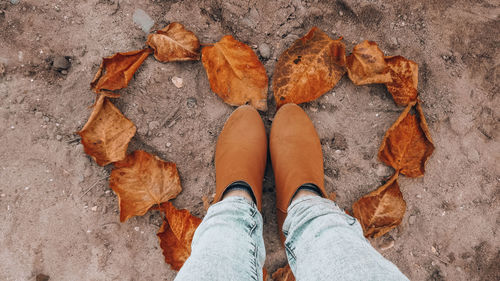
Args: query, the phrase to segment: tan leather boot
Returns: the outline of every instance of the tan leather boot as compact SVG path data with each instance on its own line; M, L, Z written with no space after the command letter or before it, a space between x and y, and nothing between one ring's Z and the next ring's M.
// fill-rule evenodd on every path
M214 203L221 200L228 186L239 181L243 181L251 187L258 209L261 210L262 192L262 184L267 158L267 139L264 125L260 116L253 107L247 105L241 106L233 112L226 122L218 138L215 155L216 181L216 194L214 198Z
M282 232L282 226L287 214L287 209L294 195L300 186L307 183L317 185L322 196L326 197L324 185L323 157L320 141L314 126L308 116L300 107L295 104L287 104L282 106L275 116L272 126L270 136L270 151L272 164L275 177L276 193L277 214L280 236L283 243L285 238Z

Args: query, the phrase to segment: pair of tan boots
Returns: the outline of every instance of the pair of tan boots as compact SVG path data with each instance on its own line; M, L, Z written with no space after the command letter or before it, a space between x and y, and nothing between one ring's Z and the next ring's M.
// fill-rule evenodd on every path
M314 126L305 112L298 106L294 104L286 104L281 107L275 116L270 133L269 144L271 160L275 177L277 213L278 223L282 241L284 237L280 231L287 214L287 209L298 189L305 184L312 184L316 186L321 196L326 197L324 185L323 158L320 141ZM226 189L234 183L243 181L250 186L257 207L261 211L262 193L262 185L267 159L267 138L264 125L258 112L252 106L242 106L233 112L226 122L217 142L215 157L216 175L216 191L214 202L222 200Z

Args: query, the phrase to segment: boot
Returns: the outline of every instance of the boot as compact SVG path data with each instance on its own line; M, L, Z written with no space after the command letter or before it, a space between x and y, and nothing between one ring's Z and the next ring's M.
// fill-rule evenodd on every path
M237 185L239 189L246 186L254 200L259 210L261 210L262 194L262 185L265 169L267 157L267 139L264 125L260 116L256 110L250 106L246 105L240 107L233 112L226 122L218 138L215 155L216 181L216 193L214 199L214 204L222 199L228 187Z
M270 136L270 151L272 164L275 177L276 193L277 215L280 237L284 244L285 237L282 232L282 226L287 214L287 209L290 204L292 199L300 187L304 185L315 188L319 195L326 197L324 185L323 157L320 141L314 126L305 112L299 106L290 103L282 106L276 114L272 126Z

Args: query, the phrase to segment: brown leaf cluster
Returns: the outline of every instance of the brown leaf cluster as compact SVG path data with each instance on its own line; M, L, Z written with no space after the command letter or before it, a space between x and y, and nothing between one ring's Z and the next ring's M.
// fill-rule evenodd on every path
M268 80L265 69L257 56L249 46L236 40L232 36L228 35L212 46L207 46L202 49L202 62L207 74L210 84L212 90L227 103L231 105L237 106L249 103L257 109L263 111L267 110L267 100Z
M346 57L345 56L345 46L341 39L335 40L331 39L328 35L316 27L313 27L305 36L295 41L291 47L281 54L277 63L273 76L273 88L275 100L278 107L287 103L294 103L298 104L314 100L333 88L341 78L345 72Z
M378 156L381 161L395 169L395 174L387 183L376 190L364 196L353 204L353 211L354 215L360 222L363 228L365 236L375 238L384 234L401 223L406 209L406 204L401 193L397 182L397 178L400 173L409 177L416 177L423 176L425 169L425 163L434 150L434 147L420 103L420 102L408 105L393 125L387 130L379 150ZM415 113L411 114L413 108Z
M347 57L347 69L349 78L357 85L373 84L380 83L385 84L388 90L391 94L396 104L401 105L407 105L417 101L418 71L418 64L401 56L385 56L378 46L375 42L365 40L353 48L352 54Z
M152 206L160 204L176 197L182 190L177 169L175 163L163 161L157 157L140 150L138 150L129 155L123 160L115 163L115 167L112 171L110 177L109 185L118 196L120 211L120 221L123 222L133 216L140 216L145 214Z
M175 270L179 270L190 255L191 251L191 244L195 230L198 227L202 220L190 214L189 210L179 210L174 207L171 202L166 202L161 205L160 210L166 214L162 225L157 235L159 239L161 248L162 248L166 263L170 264L171 268Z
M352 205L354 215L360 222L365 236L375 238L383 235L401 223L406 209L406 203L404 200L397 181L398 174L395 174L388 182L374 191L364 196Z
M391 94L396 104L408 106L386 133L378 154L379 159L397 171L385 184L353 203L353 214L360 221L366 237L377 237L386 233L401 223L406 207L397 179L400 174L410 177L423 176L425 169L425 163L435 149L417 95L418 67L416 63L401 56L385 56L375 42L365 41L355 46L347 59L342 38L334 40L314 26L306 35L298 40L279 57L273 77L273 89L277 107L287 103L302 103L314 100L333 88L347 71L350 80L357 85L384 83ZM176 197L182 190L176 165L140 150L126 156L127 147L136 130L135 125L122 114L108 98L119 98L117 91L127 86L137 70L152 52L157 60L162 62L200 60L200 44L195 34L175 22L149 36L146 43L149 47L104 58L90 88L98 95L89 119L79 133L86 153L100 165L116 163L110 177L110 186L118 196L122 223L131 217L145 214L151 207L156 206L165 213L165 219L157 235L167 263L175 270L179 270L190 254L193 235L201 220L193 216L186 210L178 210L168 201ZM212 90L228 104L237 106L248 103L260 110L267 110L268 77L262 64L250 47L228 35L215 44L205 46L201 51L201 58ZM271 275L274 280L295 280L288 264ZM209 199L203 198L204 206L208 209ZM328 197L335 201L335 192Z

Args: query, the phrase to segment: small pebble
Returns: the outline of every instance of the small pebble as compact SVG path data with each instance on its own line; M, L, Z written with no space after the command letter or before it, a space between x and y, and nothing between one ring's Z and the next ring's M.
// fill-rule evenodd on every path
M4 65L5 64L0 63L0 77L4 75L6 73L6 69Z
M345 14L341 11L339 11L339 15L342 16Z
M318 107L312 106L308 108L312 111L310 112L317 112L318 111Z
M183 86L183 79L179 77L174 76L171 80L174 85L178 88L182 88Z
M23 189L28 190L31 188L28 186L27 186Z
M56 140L58 140L58 141L62 140L63 137L60 135L56 135Z
M136 9L134 12L133 16L133 20L135 24L141 28L145 33L149 33L150 30L154 24L154 21L144 10L140 9Z
M160 126L160 122L158 121L151 121L148 125L150 131L158 129Z
M98 207L96 206L94 206L90 209L95 212L96 212Z
M393 238L391 237L384 239L381 244L380 243L379 249L383 251L387 250L393 247L395 242Z
M19 0L10 0L10 3L14 5L19 3Z
M135 232L136 231L139 231L140 229L140 228L136 226L137 227L134 227Z
M0 193L0 197L5 197L7 195L3 193L1 195Z
M193 108L197 106L197 102L196 98L192 97L189 97L187 100L186 105L187 103L188 108Z
M63 70L62 69L61 74L66 75L68 74L68 71L67 70Z
M415 223L416 217L417 216L411 215L408 220L409 224L412 225Z
M438 253L436 248L433 246L431 246L431 249L432 253L437 254Z
M169 142L167 142L166 145L166 147L170 147L172 144Z
M38 274L36 277L36 281L49 281L50 277L50 276L43 274ZM44 259L40 259L40 262L44 261L42 260Z
M385 177L390 175L391 174L391 170L388 166L381 164L377 164L375 174L380 177Z
M53 65L52 63L53 68L59 71L64 70L66 70L70 68L71 64L67 58L63 56L56 56L53 61Z
M270 58L271 54L271 50L269 45L265 43L261 43L259 46L259 52L262 57L266 59Z

